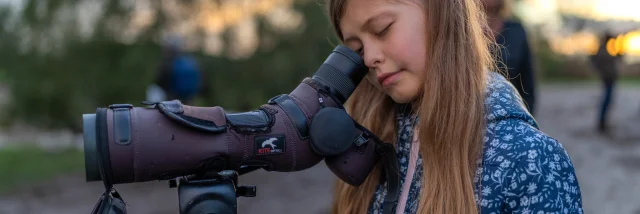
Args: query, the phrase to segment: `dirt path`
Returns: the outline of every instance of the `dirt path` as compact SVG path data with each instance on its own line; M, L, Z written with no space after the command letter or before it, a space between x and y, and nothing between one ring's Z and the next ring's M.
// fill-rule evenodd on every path
M583 205L586 213L605 213L636 214L640 213L640 87L622 87L618 89L615 99L611 117L613 127L611 136L607 137L599 135L595 130L598 102L600 97L599 85L588 85L584 86L546 86L542 91L540 113L537 117L543 131L560 141L569 153L575 165L583 196Z
M308 213L313 214L328 213L330 191L333 175L325 166L321 164L304 172L290 173L269 173L262 171L253 172L243 177L239 181L241 185L257 185L257 196L252 198L238 198L238 213ZM0 214L85 214L90 212L104 189L101 183L86 183L83 179L84 174L75 174L59 177L53 181L26 188L9 196L0 197ZM176 188L169 188L168 182L149 182L144 183L117 185L117 189L129 205L127 209L129 214L178 214L178 197Z
M596 134L594 127L599 89L598 85L574 86L545 85L540 92L538 121L545 132L559 140L569 152L576 167L578 179L582 189L584 206L586 213L640 213L640 159L640 87L621 87L616 98L612 116L615 127L612 137L604 137ZM293 173L267 173L263 171L255 172L241 178L240 183L246 185L258 185L258 196L254 198L239 198L239 213L309 213L313 214L328 213L334 177L324 164L320 164L310 170ZM0 197L0 214L33 214L37 213L64 214L84 214L89 212L102 191L100 183L85 184L82 174L73 174L60 177L53 181L22 189L12 194ZM168 188L167 182L148 182L150 183L118 185L117 188L129 204L129 214L177 214L177 190Z

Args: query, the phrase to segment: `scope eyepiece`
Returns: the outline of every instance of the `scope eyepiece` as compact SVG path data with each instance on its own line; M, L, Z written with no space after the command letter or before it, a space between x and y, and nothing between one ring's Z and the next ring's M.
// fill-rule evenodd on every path
M336 47L312 78L313 79L330 88L335 90L334 94L342 104L348 99L366 74L368 70L362 58L355 52L346 46L341 45Z

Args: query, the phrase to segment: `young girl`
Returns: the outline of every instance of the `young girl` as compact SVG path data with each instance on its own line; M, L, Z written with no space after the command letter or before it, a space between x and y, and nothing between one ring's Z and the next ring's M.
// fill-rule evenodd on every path
M582 213L581 193L571 161L561 144L539 130L535 121L528 112L513 85L495 71L490 49L492 42L485 34L486 22L476 0L327 0L329 14L337 34L345 45L359 52L370 69L366 81L362 81L350 99L347 106L351 116L386 142L393 142L397 147L402 187L399 200L394 206L397 213ZM386 193L385 183L381 181L380 169L375 169L363 184L357 187L338 181L334 204L333 213L381 213Z

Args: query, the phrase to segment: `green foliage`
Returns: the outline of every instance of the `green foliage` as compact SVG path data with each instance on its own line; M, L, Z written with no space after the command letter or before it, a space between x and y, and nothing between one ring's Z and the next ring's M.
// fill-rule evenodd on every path
M17 185L27 185L32 182L44 181L62 173L82 171L83 167L83 152L72 149L54 152L49 152L39 149L31 147L21 147L19 148L7 148L0 150L0 182L0 193L4 193Z
M81 119L83 113L94 113L97 108L116 103L128 103L139 105L145 98L146 87L153 82L160 62L161 48L152 40L154 32L149 32L136 42L130 45L120 43L101 33L86 41L69 41L63 52L55 54L42 54L35 52L16 54L20 49L17 44L18 35L6 31L0 37L0 70L7 71L4 77L12 99L2 118L9 121L20 121L46 128L69 128L75 131L81 131ZM312 75L335 46L328 41L334 37L322 7L315 3L298 4L296 8L305 15L304 29L296 33L283 34L267 27L264 23L260 23L260 36L278 38L272 48L261 48L249 59L233 60L223 57L212 57L197 53L193 53L198 59L206 78L208 86L198 99L200 105L223 107L228 110L243 111L254 109L272 97L284 93L288 93L296 87L304 77ZM27 20L36 19L28 15Z
M81 127L81 114L95 112L95 108L108 105L112 103L138 103L144 99L145 87L150 83L159 54L159 48L151 44L125 45L107 41L93 41L89 43L73 45L69 47L64 57L59 57L46 55L42 56L30 54L15 57L14 62L3 63L6 70L11 71L7 73L7 82L12 99L4 117L13 120L20 120L49 128L64 127L79 131Z
M540 72L540 76L544 78L558 78L563 76L563 73L561 72L562 66L562 56L552 51L547 41L542 39L537 39L532 42L532 46L533 45L538 48L535 51L535 56L538 63L537 66L538 66L537 70Z
M264 103L270 98L279 94L291 92L305 77L311 76L322 63L334 47L328 40L334 38L329 25L321 7L315 4L305 4L298 8L305 14L305 31L299 34L279 35L275 32L262 28L261 35L266 36L280 36L280 40L274 48L269 50L261 49L250 58L232 61L213 58L205 58L201 59L209 78L210 88L206 105L218 105L228 109L243 111L253 109Z

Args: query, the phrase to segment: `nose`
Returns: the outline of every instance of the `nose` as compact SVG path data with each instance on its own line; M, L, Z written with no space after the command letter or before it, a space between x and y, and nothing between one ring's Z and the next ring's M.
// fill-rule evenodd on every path
M377 45L371 44L367 44L369 45L364 46L363 56L364 60L366 66L372 69L376 68L380 66L380 64L384 62L384 55L381 50Z

